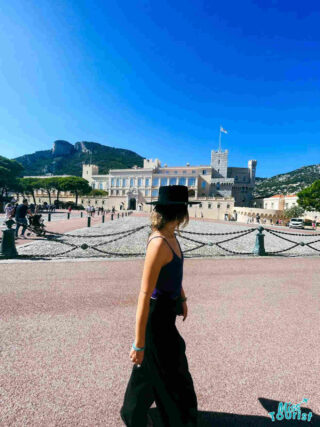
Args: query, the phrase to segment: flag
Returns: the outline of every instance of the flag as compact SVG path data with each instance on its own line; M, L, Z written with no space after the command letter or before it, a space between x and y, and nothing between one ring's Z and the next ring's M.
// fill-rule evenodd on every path
M227 134L228 133L227 130L225 130L221 125L220 127L220 132L223 132Z

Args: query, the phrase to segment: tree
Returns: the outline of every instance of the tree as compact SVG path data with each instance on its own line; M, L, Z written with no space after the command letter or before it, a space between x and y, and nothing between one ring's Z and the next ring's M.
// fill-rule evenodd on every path
M298 218L303 215L305 210L300 206L294 206L290 208L285 210L284 213L285 218Z
M19 181L20 187L23 193L27 195L32 195L33 201L35 205L36 203L35 194L35 190L42 188L43 185L40 178L20 178Z
M17 183L17 179L20 175L24 168L21 164L16 161L0 156L0 195L2 198L5 194L7 197L9 191L15 189L13 188Z
M54 186L55 182L55 178L42 178L44 179L40 179L41 188L45 190L47 192L49 200L49 204L51 205L52 204L51 199L51 193L55 188Z
M307 211L320 211L320 180L315 180L309 187L305 188L299 192L297 194L298 198L297 203L303 208Z
M62 182L60 184L62 192L63 191L69 191L74 194L75 194L76 200L76 206L78 203L78 199L79 195L84 195L89 194L92 189L89 185L88 181L82 178L78 177L65 177L67 178L62 178Z

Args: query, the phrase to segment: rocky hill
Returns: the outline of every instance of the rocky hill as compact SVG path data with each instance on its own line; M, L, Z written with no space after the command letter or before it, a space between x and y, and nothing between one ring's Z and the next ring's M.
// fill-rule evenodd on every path
M272 177L268 178L256 178L256 184L255 189L253 193L254 197L268 197L277 194L295 194L304 188L309 186L315 181L320 179L320 163L315 165L305 166L288 173L276 175Z
M22 156L15 159L25 167L23 174L24 176L49 174L62 175L64 174L69 175L82 176L82 163L89 161L99 166L99 173L103 174L108 173L109 169L116 169L131 168L135 165L143 167L143 157L130 150L123 149L102 145L98 143L85 141L72 144L66 141L60 140L55 141L51 150L40 151Z

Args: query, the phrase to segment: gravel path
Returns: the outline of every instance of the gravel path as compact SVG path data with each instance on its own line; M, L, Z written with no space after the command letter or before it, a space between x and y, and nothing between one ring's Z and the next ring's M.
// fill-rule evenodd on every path
M147 237L150 229L148 216L132 216L107 221L103 224L99 223L89 228L85 228L67 233L63 236L55 236L55 241L49 240L39 240L19 247L19 255L26 255L49 256L55 258L61 256L69 258L106 257L114 258L129 257L136 253L138 257L144 257L146 248ZM195 257L229 256L236 252L238 256L253 256L252 252L255 245L258 224L251 226L228 223L220 223L197 220L191 220L186 228L182 230L179 240L185 257ZM301 230L294 230L290 232L287 228L282 227L275 230L291 234L278 234L276 236L264 230L265 249L269 253L289 248L295 244L301 242L308 243L320 251L320 234ZM320 254L307 246L299 246L282 253L281 256L316 256ZM237 233L235 234L214 236L204 235L194 235L185 233L182 231L201 233ZM143 227L131 235L123 234L110 236L119 232L128 232L139 227ZM219 247L213 243L229 240ZM251 230L249 234L241 234ZM97 251L92 245L104 253ZM295 234L305 234L303 237ZM266 227L273 231L273 227ZM240 238L233 239L240 234ZM290 239L290 243L283 239ZM191 250L200 246L197 250ZM66 237L70 235L75 237Z

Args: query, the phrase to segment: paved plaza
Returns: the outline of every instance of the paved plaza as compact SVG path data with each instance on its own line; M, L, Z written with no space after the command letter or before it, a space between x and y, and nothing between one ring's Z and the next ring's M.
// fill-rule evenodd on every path
M2 404L0 426L123 426L119 412L132 367L129 354L134 335L136 306L141 281L144 258L91 259L77 249L78 257L47 260L14 260L0 261L0 312L1 360L0 377ZM306 412L312 411L313 417L309 425L319 425L320 401L319 397L320 311L320 267L318 255L306 256L294 251L290 255L261 257L233 256L212 256L215 246L205 246L195 251L197 255L208 254L202 258L191 258L195 243L178 236L185 255L183 287L188 298L189 316L185 322L178 316L176 324L185 341L190 371L193 377L199 405L199 426L274 426L267 412L277 411L278 402L297 403L307 397ZM75 218L48 224L56 231L87 236L114 233L148 224L148 216L142 213L101 224L101 219L96 219L91 228L81 228L86 218ZM251 234L228 243L227 248L252 251L258 226L192 219L186 229L199 233L227 233L255 228ZM111 251L145 252L148 226L137 233L108 245ZM45 241L28 242L18 248L20 253L54 250L56 243ZM155 427L162 427L155 404L149 410ZM269 246L274 250L284 244L281 240L269 235ZM86 239L74 237L69 241L89 243L103 238ZM214 237L192 234L193 239L205 241ZM219 235L213 238L219 241L231 236ZM310 239L315 239L314 233L310 232Z
M129 353L134 336L136 306L143 266L143 259L133 260L118 260L11 262L1 262L0 301L1 370L0 375L2 405L0 426L122 426L119 411L132 366ZM186 341L186 351L198 398L201 426L262 426L273 425L267 412L276 411L279 400L296 403L305 398L310 399L306 407L313 412L313 423L320 412L319 347L320 337L319 284L320 266L318 258L259 258L249 259L185 259L183 284L188 299L189 315L185 322L179 317L176 322L179 331ZM157 410L154 404L150 412L158 427Z

